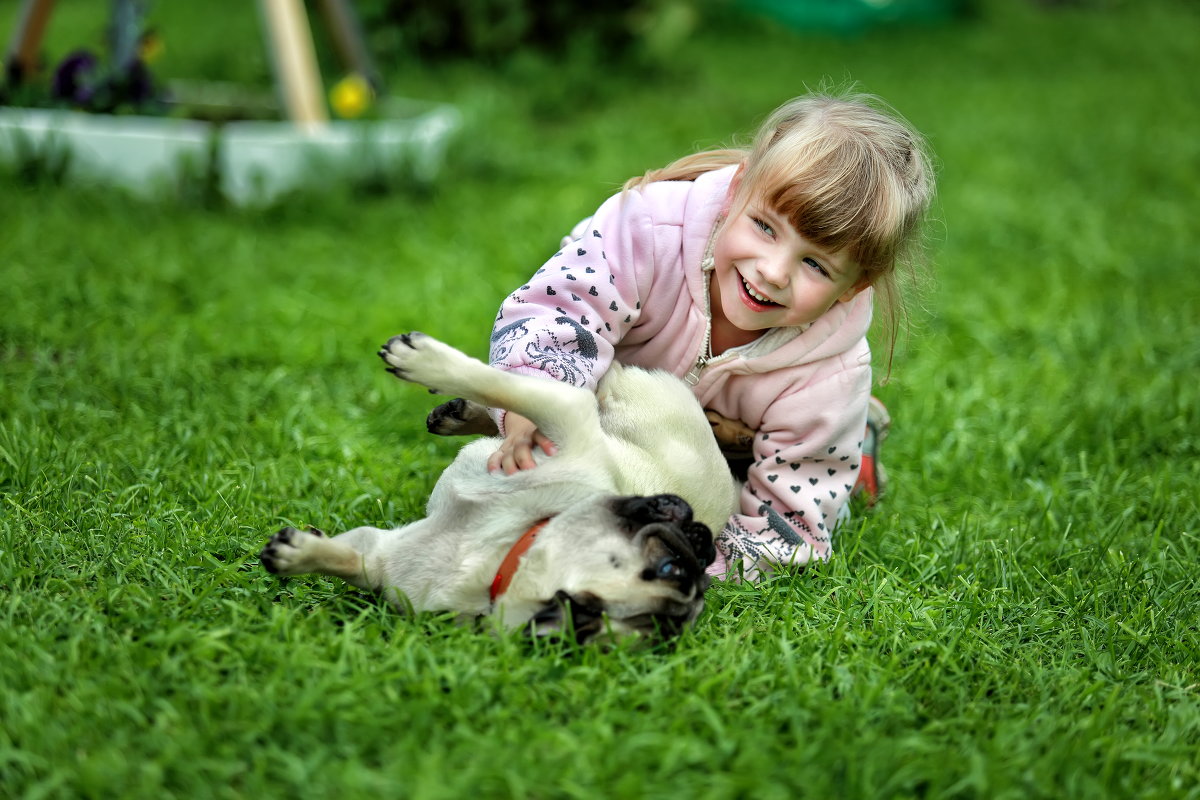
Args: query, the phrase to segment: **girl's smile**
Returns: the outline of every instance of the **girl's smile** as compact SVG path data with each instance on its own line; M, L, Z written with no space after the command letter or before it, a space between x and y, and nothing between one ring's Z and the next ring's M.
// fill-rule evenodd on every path
M782 304L776 303L763 293L757 291L739 274L741 291L740 296L741 300L753 311L758 312L766 311L780 306Z

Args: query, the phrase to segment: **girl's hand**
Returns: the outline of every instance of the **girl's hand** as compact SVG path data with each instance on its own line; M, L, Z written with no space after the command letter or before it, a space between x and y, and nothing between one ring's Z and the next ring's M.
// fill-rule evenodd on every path
M535 446L552 457L557 451L556 445L536 428L533 422L522 416L511 411L506 414L504 421L506 434L500 448L488 459L487 466L489 473L501 468L507 476L514 474L518 471L531 469L536 466L533 456Z

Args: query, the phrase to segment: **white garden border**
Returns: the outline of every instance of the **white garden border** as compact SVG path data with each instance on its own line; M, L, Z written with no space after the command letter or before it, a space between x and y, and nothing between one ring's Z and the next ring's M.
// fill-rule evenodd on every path
M341 120L305 127L285 121L244 121L216 123L170 117L126 116L16 107L0 107L0 161L11 163L28 157L57 158L69 153L64 178L69 181L96 182L119 186L141 196L152 197L177 184L183 174L216 167L221 192L236 205L268 204L290 190L326 185L332 180L381 172L385 174L404 172L426 182L434 178L441 167L447 140L460 124L459 114L453 106L391 98L380 105L377 119Z

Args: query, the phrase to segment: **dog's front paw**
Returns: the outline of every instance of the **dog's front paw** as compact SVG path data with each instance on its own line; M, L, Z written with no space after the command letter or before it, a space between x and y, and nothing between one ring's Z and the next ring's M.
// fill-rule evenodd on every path
M282 576L292 576L314 571L314 560L311 554L318 541L327 538L323 531L313 528L302 531L286 526L274 535L260 553L260 561L267 571Z
M428 335L418 332L393 336L377 353L387 365L387 371L404 380L424 385L434 393L443 393L455 377L456 370L461 370L461 362L467 358L453 348Z
M498 435L497 426L490 416L486 407L460 398L456 398L434 408L428 415L426 421L427 430L431 433L444 436L459 435L479 435L494 436Z
M410 375L411 365L417 358L418 349L424 345L423 340L429 338L424 334L417 331L391 337L378 351L378 355L387 365L386 370L390 373L403 380L414 380Z

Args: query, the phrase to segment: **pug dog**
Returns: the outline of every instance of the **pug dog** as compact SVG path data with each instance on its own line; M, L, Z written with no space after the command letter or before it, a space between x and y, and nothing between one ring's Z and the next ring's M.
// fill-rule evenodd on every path
M492 617L503 629L525 628L534 635L572 635L579 642L617 639L629 634L666 638L675 636L699 616L710 580L704 570L715 558L712 530L721 528L737 507L737 486L704 414L688 387L669 373L613 364L594 392L557 381L499 371L423 333L393 336L378 353L395 376L480 407L504 408L529 418L558 446L553 457L537 451L537 467L511 475L488 471L486 462L500 443L494 438L478 439L464 446L433 487L424 518L392 530L363 526L330 538L317 529L285 528L274 535L259 555L265 569L282 576L316 573L335 576L361 588L379 592L401 610L457 612L462 618Z

